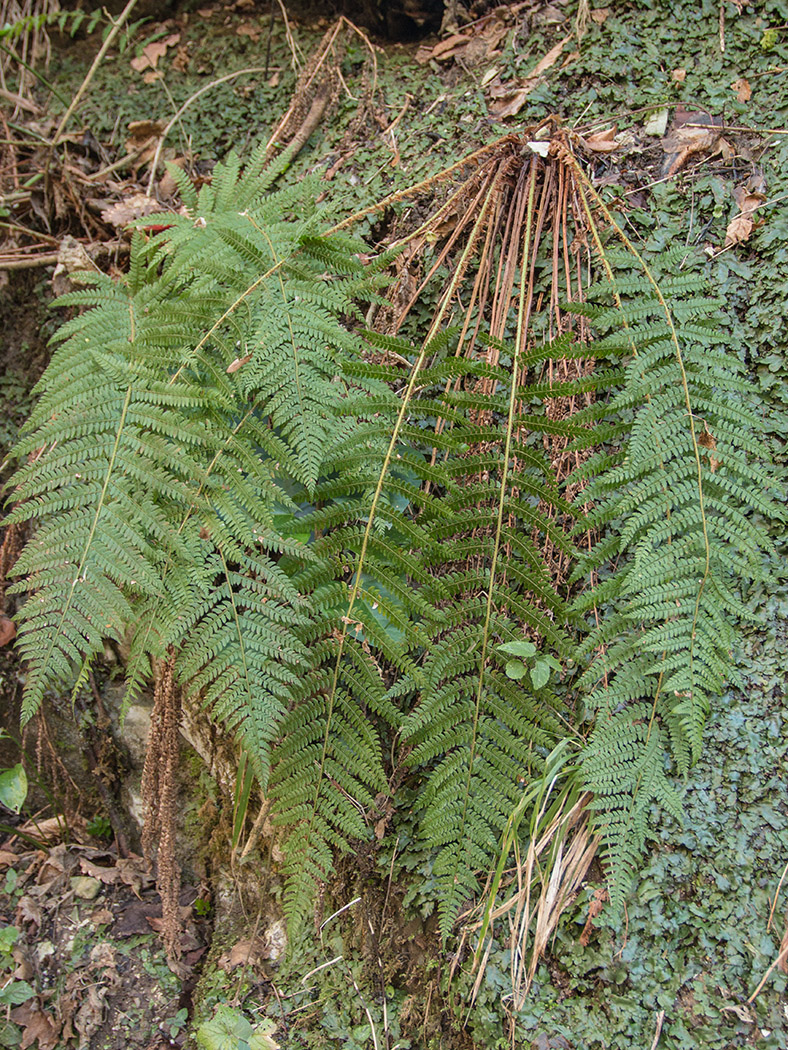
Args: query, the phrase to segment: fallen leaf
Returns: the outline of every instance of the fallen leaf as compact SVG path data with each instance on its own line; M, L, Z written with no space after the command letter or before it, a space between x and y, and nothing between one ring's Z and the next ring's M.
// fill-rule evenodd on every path
M197 15L203 19L207 19L211 18L214 13L214 8L210 7L204 7L197 10Z
M727 247L744 242L748 240L754 226L753 220L747 216L739 214L730 222L726 230L725 245Z
M589 904L589 909L587 918L579 939L582 946L587 947L593 927L593 921L601 912L605 902L608 898L607 889L600 888L595 891L592 899Z
M55 1050L59 1042L59 1028L51 1017L40 1009L35 998L12 1010L10 1015L12 1020L23 1028L23 1035L19 1046L21 1050L25 1050L38 1040L38 1050Z
M31 923L37 926L41 925L43 917L41 907L28 895L24 895L19 901L17 907L17 922Z
M113 885L119 881L120 875L116 867L106 867L98 865L85 858L80 858L80 867L83 873L107 885Z
M182 72L186 72L190 62L190 58L188 49L185 45L181 45L177 50L172 62L172 67L175 71Z
M587 148L595 152L611 152L620 148L619 144L616 140L616 134L617 128L614 126L608 129L583 138L583 142Z
M610 13L610 8L608 7L591 10L590 17L593 22L599 25L604 24Z
M19 856L12 851L6 850L0 850L0 868L5 868L15 865L19 860Z
M686 80L687 70L683 68L677 68L673 70L671 75L674 82L678 83L682 83Z
M755 1018L749 1009L745 1005L734 1004L721 1007L723 1012L730 1012L734 1014L743 1022L748 1024L752 1024L755 1022Z
M663 167L663 174L669 177L677 173L691 156L700 153L718 153L722 129L722 120L704 112L692 112L678 108L675 115L673 129L662 141L661 145L667 155Z
M280 73L277 69L272 75L267 82L269 87L274 88L278 86L280 81Z
M526 76L522 82L517 87L517 81L492 87L491 96L499 101L490 104L490 114L500 120L504 120L518 114L522 108L527 97L537 84L542 74L548 70L556 61L565 47L573 37L567 36L551 49Z
M88 1047L92 1045L92 1037L99 1029L104 1018L107 989L90 983L87 988L87 993L73 1019L74 1026L81 1037L79 1046Z
M257 26L251 23L241 23L236 29L236 35L240 37L248 37L251 41L255 43L260 39L261 33L261 29Z
M11 619L5 616L0 616L0 647L5 646L15 638L16 634L16 629L15 625Z
M733 196L739 208L739 212L731 221L726 230L725 246L727 247L747 241L754 227L754 215L756 210L766 199L766 185L762 175L757 174L733 189Z
M231 374L237 371L252 359L253 355L250 353L240 358L236 358L227 368L226 373Z
M742 103L746 103L749 102L752 96L752 89L748 81L742 77L734 81L731 85L732 90L736 93L738 101Z
M101 217L104 222L112 224L118 229L126 226L133 221L147 215L162 211L162 207L155 199L148 197L143 193L137 193L102 210Z
M155 70L160 59L166 55L167 50L180 42L181 37L180 33L175 33L164 39L155 40L143 47L141 54L130 61L130 65L137 72L141 73L148 68Z

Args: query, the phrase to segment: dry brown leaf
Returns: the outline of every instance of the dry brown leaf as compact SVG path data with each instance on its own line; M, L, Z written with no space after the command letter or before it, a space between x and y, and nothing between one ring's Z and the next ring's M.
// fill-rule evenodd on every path
M104 1019L107 989L90 983L87 988L87 993L73 1019L73 1024L80 1036L80 1046L87 1047L92 1045L92 1037L99 1029Z
M112 224L118 229L126 226L133 221L147 215L161 211L162 207L156 200L148 197L143 193L137 193L102 210L101 217L104 222Z
M739 214L730 222L726 230L725 246L728 247L738 243L742 243L748 240L754 226L754 222L750 217L743 214Z
M712 155L720 150L721 128L721 120L705 112L693 112L678 108L675 113L673 128L660 144L667 155L663 167L663 173L668 177L676 174L693 155L700 153L708 153Z
M589 149L595 152L611 152L620 148L619 144L616 140L616 134L617 128L614 126L608 129L583 138L584 145Z
M261 29L252 23L246 22L240 24L236 29L236 35L240 37L248 37L251 41L255 43L260 39L261 33Z
M240 358L236 358L227 368L226 373L231 374L237 371L252 359L253 355L250 353Z
M589 904L589 909L587 918L579 939L582 946L587 947L593 927L593 920L602 912L605 901L609 898L605 888L600 888L595 891L592 899Z
M610 13L610 8L608 7L591 10L590 17L593 22L599 25L604 24Z
M131 60L130 65L137 72L141 73L147 69L155 70L160 59L166 55L167 50L180 42L181 34L177 32L165 38L153 41L143 48L142 54Z
M489 107L491 115L499 120L503 120L518 114L525 103L527 97L537 84L542 74L554 65L564 48L573 37L567 36L552 48L528 74L518 87L517 82L508 83L504 85L491 85L491 96L498 101L492 103Z
M179 72L186 72L190 62L190 58L188 49L185 45L181 45L177 50L172 62L172 69Z
M734 188L733 197L740 210L731 221L726 229L725 248L748 240L754 227L754 215L757 209L766 199L766 185L762 175L756 174L744 183Z
M0 869L9 867L15 865L19 860L19 856L12 851L6 850L0 850Z
M672 71L671 77L673 81L677 83L682 83L686 80L687 70L683 68L677 68Z
M218 962L219 968L227 972L241 966L254 966L265 958L265 943L262 937L244 938L238 941L230 950L223 953Z
M59 1042L59 1028L53 1019L39 1008L35 998L12 1010L10 1015L12 1020L23 1028L23 1035L19 1045L21 1050L26 1050L38 1040L38 1050L55 1050Z
M743 77L735 80L731 85L732 90L736 93L738 101L742 103L745 103L749 102L752 96L752 88L748 81Z
M8 616L0 616L0 647L7 645L16 637L16 628L14 623Z
M41 908L31 896L25 895L19 901L17 907L17 917L16 921L24 923L31 923L40 926L42 922L43 916Z
M446 60L454 55L458 49L463 49L469 41L469 37L463 34L457 33L441 41L431 49L430 57L439 61Z
M268 81L268 87L274 88L278 86L280 81L280 73L277 69L273 74Z
M85 875L92 877L107 885L115 885L120 879L120 873L116 867L105 867L97 865L85 858L80 858L80 868Z
M197 10L197 15L203 19L207 19L211 18L214 13L214 7L204 7Z

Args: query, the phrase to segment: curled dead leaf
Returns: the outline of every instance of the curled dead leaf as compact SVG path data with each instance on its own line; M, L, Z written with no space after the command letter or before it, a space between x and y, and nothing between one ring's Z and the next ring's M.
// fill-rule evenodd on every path
M14 622L6 616L0 616L0 647L7 645L16 637L16 628Z
M155 70L160 59L166 55L167 50L180 42L181 34L177 32L165 38L153 41L143 47L141 54L130 61L130 65L136 72L141 73L148 69Z
M612 152L620 148L620 144L616 141L616 125L604 131L597 132L582 139L585 147L594 152Z
M240 358L236 358L227 368L225 373L231 374L236 372L252 359L253 355L250 353Z
M162 210L162 206L154 199L148 197L143 193L137 193L102 210L101 215L102 220L113 225L117 228L122 228L135 220Z
M555 64L566 45L572 40L572 36L566 36L548 52L520 82L514 81L503 84L493 81L490 92L492 100L489 106L490 114L500 121L518 115L528 96L538 83L542 74Z
M744 103L749 102L752 96L752 88L748 81L744 78L740 77L730 84L732 89L735 93L739 102Z
M671 78L676 83L682 83L686 80L687 70L683 68L677 68L672 71Z
M742 243L748 240L754 226L754 221L748 216L743 214L739 214L731 220L726 230L725 246L728 247L738 243Z

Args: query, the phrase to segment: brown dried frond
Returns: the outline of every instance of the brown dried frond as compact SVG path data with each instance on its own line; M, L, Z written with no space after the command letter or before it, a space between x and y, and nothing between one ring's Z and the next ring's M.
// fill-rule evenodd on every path
M366 78L361 102L369 106L376 88L377 74L377 60L374 48L365 33L343 16L330 26L297 79L292 102L272 133L267 145L267 157L272 157L281 147L292 146L298 153L326 113L330 111L343 91L350 95L342 75L341 66L350 40L355 35L361 38L370 53L373 71L371 82Z
M13 522L6 529L0 549L0 613L4 613L6 609L6 591L8 580L8 576L24 545L24 534L25 528L24 524Z
M142 779L142 796L145 816L142 840L143 854L151 866L155 858L157 887L162 901L162 940L170 960L177 958L179 951L180 922L179 915L180 869L176 858L175 845L177 778L181 700L180 691L174 681L175 652L172 647L156 685L148 745Z
M35 752L37 771L42 781L51 785L60 805L67 824L74 825L79 815L79 805L83 794L63 762L53 741L50 727L45 714L45 710L42 706L37 712L33 723L36 735Z

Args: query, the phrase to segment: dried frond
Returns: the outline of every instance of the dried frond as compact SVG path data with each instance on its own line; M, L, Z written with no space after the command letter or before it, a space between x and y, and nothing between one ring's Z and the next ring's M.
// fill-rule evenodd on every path
M142 843L145 859L153 866L155 856L156 881L162 902L162 939L169 958L173 961L179 954L180 921L178 912L180 885L180 871L175 852L177 773L179 749L179 725L181 702L180 691L174 681L176 653L171 649L156 686L149 739L142 779L142 795L145 817Z
M267 157L272 158L278 150L289 145L296 154L301 149L326 113L330 111L343 91L350 94L342 76L341 67L349 42L354 35L360 38L368 50L373 71L371 81L367 80L368 97L374 96L377 79L377 59L375 49L364 32L343 16L330 26L298 77L291 104L277 125L267 144Z

